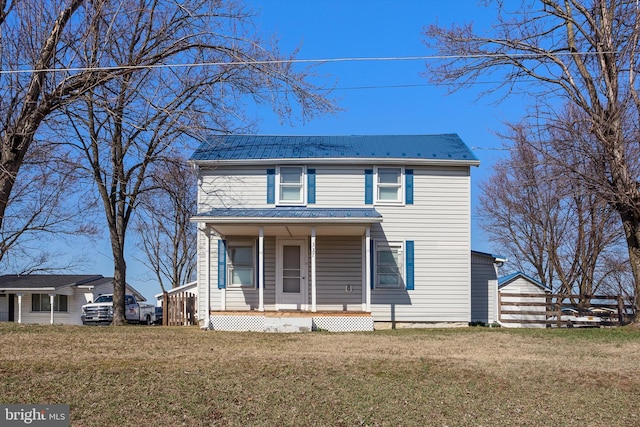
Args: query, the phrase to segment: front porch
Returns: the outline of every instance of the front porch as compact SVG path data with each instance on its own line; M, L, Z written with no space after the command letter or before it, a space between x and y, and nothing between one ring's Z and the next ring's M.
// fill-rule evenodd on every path
M293 310L283 311L210 311L208 329L221 331L268 332L304 332L319 331L340 332L373 331L374 327L373 317L367 312L329 311L318 311L314 312Z

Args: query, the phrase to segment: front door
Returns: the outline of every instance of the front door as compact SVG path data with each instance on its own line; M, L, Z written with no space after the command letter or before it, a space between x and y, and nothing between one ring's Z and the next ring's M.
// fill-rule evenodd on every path
M306 239L283 239L278 241L277 262L276 293L276 308L279 310L307 310L307 243Z

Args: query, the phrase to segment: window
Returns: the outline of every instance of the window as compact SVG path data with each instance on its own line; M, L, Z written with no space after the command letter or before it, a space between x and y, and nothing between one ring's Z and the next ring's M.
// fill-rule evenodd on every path
M51 312L50 298L48 294L32 294L32 312ZM54 300L54 312L68 312L68 303L66 295L55 295Z
M228 248L228 278L230 286L239 287L254 287L254 263L255 257L254 252L254 248L252 244L231 244Z
M278 171L278 203L283 204L304 204L304 167L298 167L288 166L286 167L280 167Z
M385 168L379 167L376 171L376 202L381 203L403 203L402 182L402 168Z
M376 288L404 288L403 273L404 269L403 262L403 247L401 243L395 243L381 242L376 244L375 262L376 270L376 280L375 284Z

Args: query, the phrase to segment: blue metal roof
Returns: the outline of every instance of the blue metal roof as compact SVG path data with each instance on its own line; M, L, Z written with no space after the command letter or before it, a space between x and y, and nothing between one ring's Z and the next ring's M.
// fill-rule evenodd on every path
M350 136L278 136L256 135L215 135L210 137L198 147L189 160L198 161L266 160L277 159L336 159L340 158L357 159L402 159L425 160L450 160L478 162L476 157L457 134L440 134L438 135L372 135Z
M217 208L194 216L193 219L214 217L217 218L275 218L300 219L381 219L382 215L372 208L318 208L296 207L276 207L274 208Z

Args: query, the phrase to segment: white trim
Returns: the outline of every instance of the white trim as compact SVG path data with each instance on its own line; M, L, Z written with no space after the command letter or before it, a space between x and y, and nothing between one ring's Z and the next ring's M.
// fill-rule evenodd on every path
M259 279L258 283L259 289L259 304L258 311L264 311L264 273L263 275L264 269L264 227L261 226L259 230L258 257L258 275Z
M205 264L205 285L206 293L205 310L206 308L205 318L203 326L205 329L209 329L210 325L211 299L211 235L209 227L205 224L203 224L204 228L200 230L205 234L205 245L206 249Z
M373 193L374 205L405 206L405 191L406 186L405 175L405 168L402 166L381 166L374 166L373 187ZM400 171L398 192L398 200L381 200L378 198L379 194L379 181L378 177L379 169L397 169Z
M197 215L190 220L193 222L203 222L221 224L251 223L274 224L292 224L296 225L313 224L371 224L383 222L383 217L346 217L342 218L338 217L314 218L269 217L227 217L201 216Z
M305 311L309 310L308 297L308 281L306 276L308 275L308 267L307 263L308 257L308 240L305 238L276 238L276 277L275 292L276 310L289 309L295 309ZM283 264L282 255L282 247L288 243L300 245L300 258L301 256L300 274L301 284L300 301L295 303L291 302L282 301L282 280L283 282L282 271Z
M311 287L311 293L312 291L311 300L312 298L311 307L311 311L316 313L317 309L317 294L316 271L316 232L315 227L312 227L311 232Z
M227 270L226 273L227 280L226 287L232 289L256 289L257 284L256 281L256 271L257 265L255 265L256 253L255 240L247 239L227 239L227 243L225 248L227 252L226 257L227 261L225 264ZM230 249L234 247L251 247L251 257L252 279L252 284L250 285L233 284L233 278L232 273L233 261L230 255Z
M53 325L54 321L54 310L55 294L53 293L49 293L48 295L50 299L50 324Z
M16 294L18 298L18 322L19 324L22 323L22 300L23 294L21 293L16 293Z
M371 244L371 234L370 227L367 227L365 233L365 275L364 273L365 281L363 287L365 306L365 311L370 313L371 309L371 291L370 287L371 279L371 250L370 252Z
M276 206L306 206L307 202L306 198L307 176L307 171L305 165L288 165L282 166L278 165L276 168L275 187L275 202ZM301 169L300 182L300 199L295 201L287 201L281 199L281 167L293 168L297 168Z
M222 165L226 166L243 165L272 165L276 162L283 165L304 165L313 162L314 165L362 165L364 166L373 164L394 165L401 163L408 166L480 166L480 160L463 160L441 159L393 158L347 158L341 157L339 158L285 158L279 159L275 158L263 159L216 160L190 160L189 163L204 167L208 166L215 167Z
M406 278L405 241L383 241L377 240L374 245L374 254L372 254L376 260L374 275L374 289L381 291L391 290L392 291L398 290L406 288ZM398 262L402 264L402 267L400 273L400 283L396 286L379 286L378 268L379 266L377 254L379 247L399 248L398 258Z

